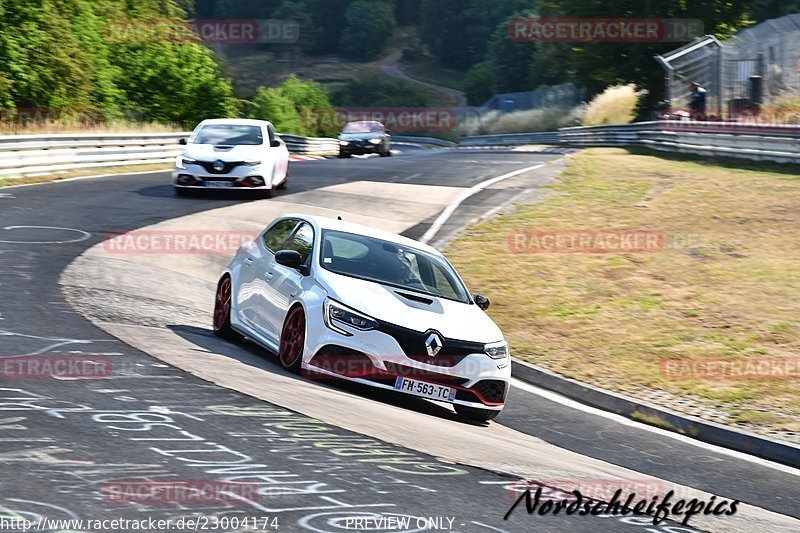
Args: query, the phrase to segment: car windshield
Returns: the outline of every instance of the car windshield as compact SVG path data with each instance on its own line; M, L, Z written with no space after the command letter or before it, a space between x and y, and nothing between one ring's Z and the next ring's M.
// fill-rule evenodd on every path
M379 124L375 123L367 122L352 122L345 125L343 129L343 133L368 133L372 132L379 133L381 129Z
M226 145L259 145L263 144L263 135L260 127L251 125L217 124L210 124L202 127L197 134L194 143L199 144Z
M320 263L323 268L332 272L356 278L465 303L471 302L467 290L450 264L443 258L411 247L372 237L325 229L322 234L322 251Z

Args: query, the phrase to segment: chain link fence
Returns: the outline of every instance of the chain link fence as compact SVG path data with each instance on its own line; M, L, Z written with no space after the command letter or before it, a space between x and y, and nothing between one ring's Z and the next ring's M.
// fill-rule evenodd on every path
M711 36L706 36L656 58L665 70L666 96L672 110L687 109L691 92L691 82L698 81L707 91L707 113L725 117L734 117L744 112L757 110L759 106L781 96L800 93L800 13L766 21L738 32L736 36L722 42Z

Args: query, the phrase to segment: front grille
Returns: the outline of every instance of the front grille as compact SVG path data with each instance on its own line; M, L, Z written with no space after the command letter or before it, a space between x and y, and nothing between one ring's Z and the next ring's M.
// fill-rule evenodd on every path
M235 168L244 164L244 162L225 162L222 170L218 171L214 169L214 161L197 161L197 164L201 166L208 172L212 174L226 174L230 172Z
M378 330L393 337L398 343L406 356L416 361L436 366L451 367L461 362L466 356L476 353L483 353L485 344L459 340L448 339L440 334L443 344L441 350L433 357L428 355L425 341L433 330L421 332L387 323L382 321L379 325Z
M475 384L472 388L482 396L487 402L494 403L500 403L504 402L506 391L506 382L498 380L482 380Z

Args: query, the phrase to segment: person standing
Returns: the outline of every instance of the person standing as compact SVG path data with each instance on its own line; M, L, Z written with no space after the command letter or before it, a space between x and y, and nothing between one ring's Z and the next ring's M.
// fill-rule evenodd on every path
M699 82L693 82L691 85L692 89L689 106L690 108L690 117L694 120L701 120L705 119L706 109L706 100L707 92L705 88L703 88Z

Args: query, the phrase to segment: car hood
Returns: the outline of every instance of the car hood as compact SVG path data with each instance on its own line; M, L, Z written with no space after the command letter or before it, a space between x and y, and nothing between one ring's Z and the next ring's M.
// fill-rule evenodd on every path
M219 146L207 144L189 144L184 150L183 155L188 158L203 161L212 161L221 160L226 162L245 161L253 161L265 159L267 152L262 145L251 145Z
M322 269L318 279L331 298L378 320L422 332L432 329L437 331L447 339L486 343L503 340L503 334L489 316L475 304L468 304L349 277ZM431 304L419 302L401 296L397 292L434 300Z
M376 132L369 132L367 133L341 133L339 136L339 140L351 141L358 140L367 140L377 138L382 138L383 134Z

